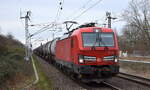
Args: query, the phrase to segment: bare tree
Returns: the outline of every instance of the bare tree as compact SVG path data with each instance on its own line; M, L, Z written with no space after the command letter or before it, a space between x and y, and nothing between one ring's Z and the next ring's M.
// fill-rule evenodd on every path
M150 1L148 0L132 0L129 4L128 8L124 11L123 16L124 19L127 23L124 28L123 31L123 36L125 41L128 45L127 44L128 49L132 52L134 50L140 50L144 52L147 52L145 51L150 50L150 31L149 33L150 27Z

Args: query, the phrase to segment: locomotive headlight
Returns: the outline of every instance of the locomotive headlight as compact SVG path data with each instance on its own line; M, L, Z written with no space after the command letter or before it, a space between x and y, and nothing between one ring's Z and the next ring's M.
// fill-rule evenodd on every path
M84 60L83 59L79 59L79 63L84 63Z
M79 63L84 63L86 61L90 61L91 62L96 61L96 57L91 56L87 56L79 55Z
M119 61L119 57L117 55L115 58L115 62L118 62Z
M79 55L79 63L84 63L84 60L83 55Z
M115 58L115 62L118 62L118 60L119 59Z

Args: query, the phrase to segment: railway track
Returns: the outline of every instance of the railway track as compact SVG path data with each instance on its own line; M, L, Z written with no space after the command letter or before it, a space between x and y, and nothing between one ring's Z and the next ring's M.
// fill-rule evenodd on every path
M75 78L77 77L70 77L70 75L64 72L58 67L54 65L51 64L52 66L59 70L62 74L67 76L69 78L74 82L83 88L83 90L123 90L118 87L107 82L95 83L91 83L93 82L86 84L88 83L84 83L82 80ZM49 62L49 64L50 64L50 63Z
M118 87L107 82L95 83L97 82L92 83L94 82L89 83L85 83L81 80L78 79L74 77L71 77L67 74L66 73L61 71L60 69L56 67L57 69L69 78L74 82L83 88L83 90L123 90Z
M146 78L133 75L120 72L120 73L117 77L121 78L135 82L140 84L145 85L149 87L150 87L150 79L148 79Z
M111 84L108 82L95 83L95 82L88 83L84 83L79 81L73 81L82 87L83 88L85 89L83 90L122 90L122 89L116 86Z
M114 90L123 90L107 82L101 82L106 85L107 85L107 86L112 88Z
M140 88L140 90L149 90L150 85L149 84L145 84L147 80L147 83L150 82L150 80L148 79L135 76L134 77L136 80L136 81L134 81L133 83L133 77L131 77L130 76L132 76L127 74L121 73L116 77L112 80L106 81L107 82L96 83L92 83L94 82L87 84L88 83L84 83L77 79L70 77L70 75L68 75L64 72L62 72L62 70L54 65L50 65L53 67L57 68L57 70L59 70L64 76L69 77L71 81L69 81L69 85L67 86L69 87L73 90L75 89L76 90L78 89L75 88L80 87L82 88L80 89L77 90L81 90L132 90L130 89L135 90ZM142 84L139 80L138 82L137 79L136 78L140 78L143 82ZM74 82L75 83L77 87L74 87L70 86L75 84L73 84ZM68 87L66 86L62 88ZM70 83L73 83L71 84L72 85L70 85ZM63 90L64 90L66 89L61 89ZM130 78L129 80L129 76L130 77ZM64 81L67 82L68 82L68 81ZM125 86L130 86L128 87ZM61 86L59 87L61 88Z

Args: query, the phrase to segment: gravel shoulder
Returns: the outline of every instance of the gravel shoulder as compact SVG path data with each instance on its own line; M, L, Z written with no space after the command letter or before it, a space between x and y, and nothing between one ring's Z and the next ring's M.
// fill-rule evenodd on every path
M114 85L122 89L123 90L150 90L150 88L146 86L140 84L130 81L117 77L113 77L112 79L108 80L109 83Z
M39 62L43 70L48 77L49 78L50 78L52 83L53 89L54 90L85 90L83 88L74 82L72 82L74 81L70 79L66 76L53 66L45 61L38 57L37 58L37 59Z
M138 76L146 78L149 78L150 80L150 64L139 63L131 62L119 62L120 66L120 72L126 73Z

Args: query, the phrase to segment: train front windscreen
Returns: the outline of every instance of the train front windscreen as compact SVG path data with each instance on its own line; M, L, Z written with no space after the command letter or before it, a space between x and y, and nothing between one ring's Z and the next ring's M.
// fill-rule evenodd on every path
M92 46L97 47L113 47L115 45L114 40L114 35L111 31L111 33L106 32L108 33L104 32L83 32L82 35L83 45L84 47L89 46L94 47Z

